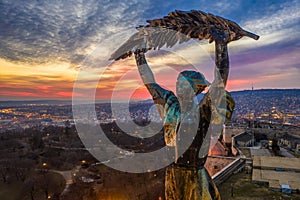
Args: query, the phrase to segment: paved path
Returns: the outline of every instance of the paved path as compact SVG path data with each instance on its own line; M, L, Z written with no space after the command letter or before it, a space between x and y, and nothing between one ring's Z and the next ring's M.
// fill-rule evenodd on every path
M70 185L74 183L73 180L74 172L75 174L79 171L79 167L75 167L74 169L65 171L51 170L50 171L60 174L64 177L66 184L64 189L62 193L60 194L63 195L69 191L69 189Z

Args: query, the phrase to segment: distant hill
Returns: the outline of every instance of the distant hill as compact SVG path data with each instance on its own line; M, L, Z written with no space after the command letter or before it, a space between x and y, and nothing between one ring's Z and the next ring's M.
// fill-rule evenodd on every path
M276 107L280 110L295 110L300 109L300 89L261 89L259 90L248 90L231 92L232 97L233 97L236 102L236 104L240 106L241 107L249 107L253 109L255 108L262 107L268 107L273 106L271 107Z
M42 105L44 104L51 105L65 104L69 104L73 103L69 100L27 100L23 101L20 100L16 101L0 101L0 106L13 106L30 105L30 104L37 105Z
M270 96L277 96L290 95L295 96L300 95L300 89L260 89L258 90L249 90L235 91L229 92L234 96L243 95L247 95L252 93L253 95Z
M283 115L288 114L295 117L289 117L288 122L294 124L299 124L299 118L295 116L300 114L300 89L262 89L260 90L249 90L230 92L234 100L236 105L233 114L233 118L242 118L249 115L247 114L253 113L257 117L264 115L265 116L270 113L274 113L279 114L280 118L279 121L284 121Z
M262 99L276 98L280 99L286 97L296 97L300 98L300 89L260 89L258 90L250 90L234 91L230 92L234 99L235 98L247 98L251 97L258 98L258 97ZM61 104L72 104L72 100L27 100L23 101L19 100L21 101L0 101L0 106L15 106L33 104L41 105L44 104L52 105ZM130 103L139 103L151 104L154 102L150 99L146 99L148 100L137 101L133 101ZM107 100L108 101L100 100L95 102L98 104L104 103L108 103L111 101ZM202 93L199 98L201 99L203 97ZM249 99L245 99L245 101L249 101Z
M264 113L270 113L271 110L274 109L278 112L285 113L291 113L295 114L300 113L300 89L260 89L258 90L250 90L236 91L230 92L234 100L236 105L233 114L233 118L239 118L244 116L250 113L255 113L256 117ZM154 103L148 100L143 102L142 100L140 104L133 104L130 110L135 111L139 109L143 110L146 109L146 110ZM298 123L298 119L290 119L290 122ZM201 94L197 99L201 100L204 94Z

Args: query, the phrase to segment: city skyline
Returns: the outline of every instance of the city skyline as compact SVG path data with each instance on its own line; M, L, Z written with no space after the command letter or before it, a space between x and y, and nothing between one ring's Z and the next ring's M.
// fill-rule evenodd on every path
M229 44L230 65L231 69L227 89L233 91L251 89L253 84L255 89L266 88L299 88L299 67L298 52L300 43L296 33L300 31L300 6L298 1L219 1L215 2L203 1L181 1L175 2L145 1L128 1L127 3L120 1L99 2L90 0L83 3L65 2L52 3L32 1L25 2L17 1L12 2L6 1L0 3L1 30L0 37L0 67L1 71L0 90L1 100L58 99L72 99L74 82L79 80L80 92L74 95L85 99L85 92L97 87L96 99L111 99L113 91L115 99L125 96L138 99L149 99L150 96L142 84L132 57L124 60L104 64L100 62L107 57L132 34L136 26L146 24L146 19L153 19L162 17L175 10L201 10L233 20L247 30L260 35L260 39L256 41L246 38ZM175 48L148 52L147 57L158 81L165 87L175 91L175 82L179 71L190 68L195 68L201 71L211 82L213 78L213 68L214 44L208 44L208 41L193 41L186 44L176 46ZM80 69L84 72L83 76L77 77Z

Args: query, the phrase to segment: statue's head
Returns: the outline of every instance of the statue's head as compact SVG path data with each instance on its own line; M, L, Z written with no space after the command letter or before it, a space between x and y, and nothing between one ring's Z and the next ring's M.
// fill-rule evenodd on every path
M198 94L202 92L210 83L207 81L202 73L194 71L190 71L186 70L187 71L182 71L178 76L176 86L176 92L178 96L183 96L181 95L188 96L193 96ZM191 92L191 88L193 89Z

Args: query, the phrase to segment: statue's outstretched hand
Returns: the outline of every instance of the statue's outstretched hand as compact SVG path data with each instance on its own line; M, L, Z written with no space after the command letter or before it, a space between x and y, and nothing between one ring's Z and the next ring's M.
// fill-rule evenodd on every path
M135 55L143 55L150 49L146 48L134 48L133 47L132 52L134 52Z
M227 44L226 43L230 42L231 38L229 37L231 37L229 32L225 30L220 31L220 30L213 27L210 27L210 32L212 37L210 38L209 43L213 42L214 41L223 43Z
M150 49L144 48L140 49L133 49L132 52L134 52L136 63L138 67L142 65L148 64L147 63L145 55L145 53Z

